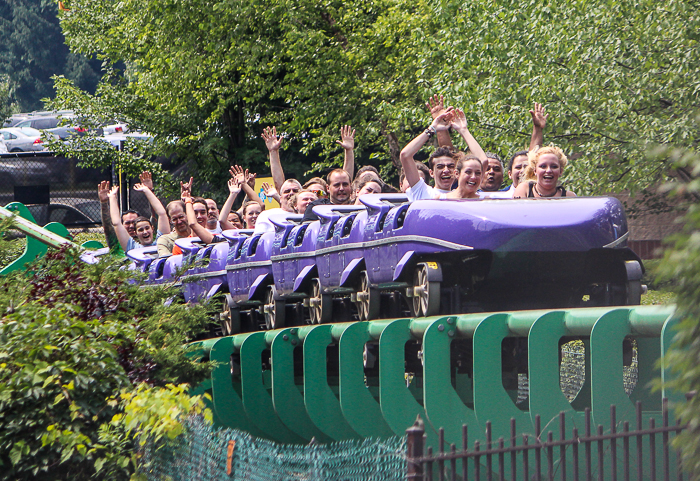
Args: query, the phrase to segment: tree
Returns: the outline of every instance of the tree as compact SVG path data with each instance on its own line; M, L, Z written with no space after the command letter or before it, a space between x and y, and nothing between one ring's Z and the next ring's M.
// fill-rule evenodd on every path
M39 110L42 106L41 99L53 96L53 82L51 77L56 74L62 74L71 79L83 89L93 92L100 78L100 62L95 59L91 60L81 55L70 52L64 40L57 16L57 2L50 0L28 0L20 2L7 0L0 0L0 73L9 76L18 108L25 111Z
M688 1L619 3L573 0L553 4L545 2L477 2L384 0L314 2L306 0L211 0L185 5L175 0L121 2L70 0L71 11L61 17L68 44L79 53L104 55L109 61L123 60L127 66L121 83L110 77L124 112L149 131L178 140L178 145L199 161L205 177L213 181L233 161L259 167L266 154L257 137L263 126L276 123L295 152L309 155L305 163L298 156L288 162L297 175L309 168L317 171L341 160L334 142L339 125L349 123L357 128L358 161L384 163L386 173L394 173L400 147L425 126L429 118L422 105L430 93L444 93L449 103L467 110L472 131L485 148L505 156L527 147L530 130L529 110L534 102L544 102L551 114L545 141L560 144L572 157L567 181L579 194L645 189L673 175L687 182L693 174L662 160L651 162L643 154L650 145L671 143L695 148L698 138L689 120L698 102L697 4Z

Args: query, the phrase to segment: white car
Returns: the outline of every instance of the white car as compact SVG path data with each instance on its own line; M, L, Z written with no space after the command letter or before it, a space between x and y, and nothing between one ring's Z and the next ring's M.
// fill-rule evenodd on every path
M127 124L122 122L116 122L113 124L107 125L103 127L104 135L119 134L125 134L129 133L129 128Z
M3 139L0 136L0 154L7 153L8 153L8 151Z
M29 127L21 128L6 128L0 129L0 134L6 147L9 152L18 152L39 151L46 150L42 136L42 132L36 129ZM53 135L48 133L45 135ZM54 137L58 138L55 134Z

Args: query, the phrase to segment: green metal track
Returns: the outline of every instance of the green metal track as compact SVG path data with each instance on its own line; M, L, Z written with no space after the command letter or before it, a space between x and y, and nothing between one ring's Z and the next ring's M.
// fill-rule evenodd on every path
M282 443L307 443L313 438L320 442L358 438L403 435L419 414L425 420L429 445L437 439L437 430L444 427L446 443L461 443L461 426L466 423L472 440L484 436L487 421L491 422L493 439L510 436L510 420L515 417L519 432L535 432L535 416L539 414L543 427L565 412L567 432L576 427L582 429L584 409L590 407L595 424L609 424L611 403L617 406L617 421L634 423L634 402L642 401L645 426L652 417L659 423L662 396L677 399L676 393L650 390L650 380L668 374L654 369L673 337L673 306L638 306L456 315L417 319L402 319L310 326L244 334L207 341L200 346L203 355L218 363L211 376L211 391L216 418L224 426L241 429ZM560 358L560 343L579 338L585 350L585 362L580 367L586 381L572 400L563 393ZM504 361L509 356L503 340L518 338L528 348L520 370L527 375L527 399L516 404L517 389L504 376ZM623 383L623 340L635 339L637 384L628 396ZM420 346L419 355L407 348L407 343Z

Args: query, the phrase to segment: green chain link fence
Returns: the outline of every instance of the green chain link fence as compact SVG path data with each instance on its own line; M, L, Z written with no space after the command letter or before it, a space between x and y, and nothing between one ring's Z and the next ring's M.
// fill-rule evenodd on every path
M337 442L328 444L284 445L257 438L238 430L214 428L196 416L187 420L185 432L167 446L157 450L147 445L144 451L140 468L150 480L164 481L233 480L259 481L324 480L344 481L359 480L404 480L406 469L405 437L392 437L384 440L368 439ZM235 442L229 459L229 445Z

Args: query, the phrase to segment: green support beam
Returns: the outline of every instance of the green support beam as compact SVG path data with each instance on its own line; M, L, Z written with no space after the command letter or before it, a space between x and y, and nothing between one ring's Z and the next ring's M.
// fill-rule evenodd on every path
M652 419L658 420L662 396L677 398L676 394L663 391L653 393L648 384L654 377L670 375L663 356L673 338L673 306L623 307L526 311L444 316L297 327L235 335L201 346L216 363L210 385L217 422L283 443L307 443L313 438L320 442L401 435L419 414L426 422L427 444L436 446L438 428L444 428L446 443L461 443L461 424L468 425L470 439L484 439L487 420L491 423L493 440L510 437L510 419L516 419L519 434L534 433L537 415L543 428L557 421L560 412L564 412L566 433L575 427L583 432L584 409L590 407L594 424L610 425L610 404L617 404L617 421L635 424L634 403L641 400L645 425ZM580 375L586 378L579 392L567 398L561 387L561 343L573 339L582 341ZM517 370L527 373L527 397L516 404L514 363L503 364L511 354L504 346L527 346L527 357ZM623 383L624 340L636 340L638 383L629 397ZM655 370L659 358L663 371Z

